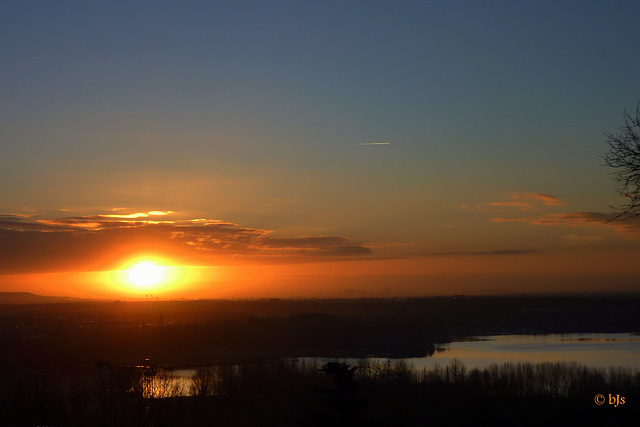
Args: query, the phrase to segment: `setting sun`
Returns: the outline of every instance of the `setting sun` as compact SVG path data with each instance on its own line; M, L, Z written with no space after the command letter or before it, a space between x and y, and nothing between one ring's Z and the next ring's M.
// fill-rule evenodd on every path
M152 293L154 296L165 297L172 294L179 293L183 295L188 294L204 280L209 284L226 276L217 268L206 266L190 266L182 265L174 259L162 255L152 254L145 254L131 258L114 269L102 272L97 276L109 291L119 295L135 297Z
M183 283L186 277L186 267L182 266L177 266L168 259L154 255L150 256L140 256L130 260L119 269L111 271L105 280L120 289L135 293L165 291L166 289Z
M134 266L127 270L127 278L130 283L140 288L148 288L158 284L163 280L166 272L166 267L159 266L149 261L144 261L135 264Z

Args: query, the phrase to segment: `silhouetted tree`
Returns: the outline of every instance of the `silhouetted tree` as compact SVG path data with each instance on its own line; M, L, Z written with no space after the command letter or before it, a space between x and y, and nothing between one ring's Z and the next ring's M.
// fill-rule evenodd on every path
M616 218L640 215L640 102L634 116L624 111L624 123L617 133L606 132L607 142L609 146L609 152L603 156L606 165L614 169L612 173L613 178L619 185L617 192L628 201L615 209L622 211Z
M190 391L192 396L198 396L200 397L211 396L215 394L218 378L215 368L211 367L206 367L204 368L199 368L191 379L192 381Z
M342 362L329 362L321 366L320 371L334 378L335 388L326 389L318 388L316 390L326 395L325 408L325 413L317 414L322 421L319 425L346 426L350 426L356 424L356 420L359 409L363 406L363 402L359 392L359 385L354 379L355 374L359 367L358 366Z

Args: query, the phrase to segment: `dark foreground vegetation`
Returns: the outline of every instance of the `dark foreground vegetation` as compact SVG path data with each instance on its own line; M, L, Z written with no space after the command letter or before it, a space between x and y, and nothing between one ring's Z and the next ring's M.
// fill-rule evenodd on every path
M0 406L0 418L6 426L49 425L66 426L415 426L431 425L435 422L451 425L486 426L506 425L523 426L634 425L640 415L640 372L621 369L592 369L572 363L513 364L493 365L485 369L467 370L461 362L455 361L448 365L417 371L402 362L380 364L332 362L321 365L291 361L280 361L257 364L212 366L198 370L186 386L171 382L171 373L157 370L107 370L85 377L68 378L64 381L55 381L48 376L25 378L4 390ZM593 398L598 394L606 396L604 405L596 405Z
M495 366L478 372L456 364L426 372L415 372L403 365L373 366L327 365L323 367L285 362L295 357L422 357L434 353L435 344L475 335L509 333L529 334L595 332L640 332L639 296L594 296L460 297L400 299L215 301L71 302L43 304L0 304L0 425L108 426L221 425L425 425L437 420L455 425L540 425L542 419L546 425L610 425L637 417L640 399L638 373L618 370L598 371L565 364ZM180 394L170 387L169 368L182 366L213 366L213 371L201 371L201 377ZM596 405L592 399L599 393L626 396L625 405ZM164 392L150 391L150 383Z

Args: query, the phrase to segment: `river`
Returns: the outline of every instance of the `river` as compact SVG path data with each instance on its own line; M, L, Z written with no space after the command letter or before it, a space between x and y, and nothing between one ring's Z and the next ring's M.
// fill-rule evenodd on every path
M600 368L621 366L627 368L640 369L640 335L629 333L593 333L587 334L512 335L477 336L436 346L436 352L431 356L402 359L415 369L430 368L436 364L445 365L457 358L470 368L483 368L495 363L499 364L507 362L529 362L533 363L565 361L574 361L589 367ZM333 359L322 358L305 358L320 364ZM360 359L340 359L349 363L357 363ZM374 358L375 361L384 363L389 359L383 358Z
M640 369L640 335L629 333L615 333L609 334L593 333L591 334L505 335L479 336L436 346L434 355L417 358L394 359L380 358L370 358L375 362L384 363L388 361L403 360L412 368L418 370L433 368L436 364L447 365L454 359L460 360L469 368L485 368L492 364L501 364L507 362L522 362L539 363L543 362L572 361L594 368L622 367L632 369ZM182 391L176 394L188 395L191 384L191 377L196 373L198 368L179 368L173 370L171 382ZM320 357L304 357L297 360L320 365L330 361L340 361L357 364L363 359L336 359Z

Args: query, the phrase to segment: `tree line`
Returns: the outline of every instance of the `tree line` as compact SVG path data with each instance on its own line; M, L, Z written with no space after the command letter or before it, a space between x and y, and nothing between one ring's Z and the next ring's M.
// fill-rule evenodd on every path
M581 422L592 426L595 420L605 423L634 421L639 414L640 371L621 368L600 369L567 362L493 364L489 367L469 369L457 359L448 364L416 370L404 361L372 362L369 358L353 364L337 361L320 364L291 359L240 365L219 365L201 368L194 373L186 390L172 381L172 372L158 369L106 369L84 377L67 378L63 381L45 375L25 377L3 388L0 403L0 418L2 425L111 426L161 426L256 425L291 426L418 425L444 419L456 425L562 425L567 422ZM616 407L607 402L601 407L592 400L598 394L624 396L627 403Z

